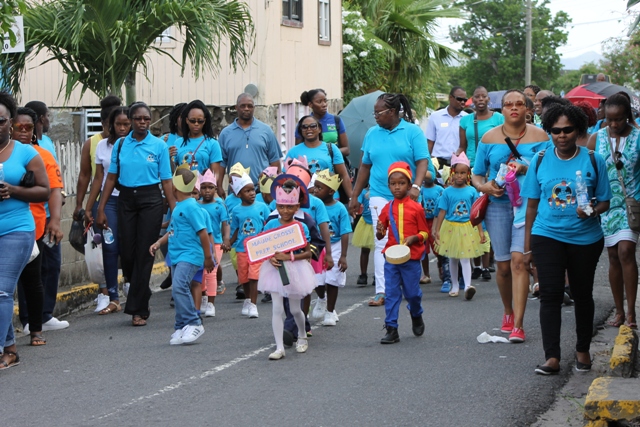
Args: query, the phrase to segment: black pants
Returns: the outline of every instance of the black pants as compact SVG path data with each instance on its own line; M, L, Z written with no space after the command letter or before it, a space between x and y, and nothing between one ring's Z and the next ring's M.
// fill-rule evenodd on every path
M29 322L29 330L36 332L42 331L43 315L44 292L41 274L41 269L43 254L43 237L35 242L40 252L32 262L26 265L21 274L18 283L18 291L19 313L20 321L24 325Z
M590 245L576 245L537 235L531 235L531 248L538 273L540 297L540 310L539 314L545 359L554 358L561 359L560 339L561 331L562 306L565 286L565 271L567 272L570 288L575 305L574 309L577 340L575 348L577 352L589 352L592 337L594 313L593 286L596 267L604 245L604 238Z
M158 185L131 188L123 187L120 193L118 211L118 232L121 263L124 279L129 282L130 286L124 312L131 315L148 316L151 293L149 283L154 262L154 258L149 252L149 248L158 238L162 223L163 209L162 195Z
M437 159L441 168L444 166L450 166L450 158L437 157Z

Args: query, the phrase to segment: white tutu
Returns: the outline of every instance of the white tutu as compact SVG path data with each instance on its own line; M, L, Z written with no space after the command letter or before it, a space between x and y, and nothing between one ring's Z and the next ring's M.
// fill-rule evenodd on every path
M293 262L285 260L284 265L291 284L283 286L278 269L268 261L263 262L260 271L258 283L258 290L264 292L277 293L285 297L293 297L302 298L311 293L315 288L316 284L314 271L309 261L305 260L297 261Z

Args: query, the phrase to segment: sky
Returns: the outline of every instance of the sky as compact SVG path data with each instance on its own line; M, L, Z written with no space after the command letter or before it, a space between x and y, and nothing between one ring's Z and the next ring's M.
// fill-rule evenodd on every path
M554 14L560 11L567 12L573 21L567 28L569 36L567 44L558 50L563 58L571 58L592 51L602 54L602 42L612 37L621 37L626 36L629 25L633 20L626 11L627 0L551 0L548 6ZM452 25L459 25L462 20L443 20L436 37L439 42L450 47L459 48L460 46L452 43L448 35L448 27ZM640 6L636 6L633 10L640 12Z

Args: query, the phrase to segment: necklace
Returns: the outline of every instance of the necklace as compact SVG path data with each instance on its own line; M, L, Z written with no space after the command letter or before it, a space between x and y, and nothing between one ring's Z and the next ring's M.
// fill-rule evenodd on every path
M529 127L525 125L525 127L523 131L521 132L519 137L513 139L521 139L526 135L528 128ZM505 132L504 128L504 124L502 127L501 125L501 130L504 136L508 138L512 138Z
M565 161L569 161L576 157L580 150L579 151L579 147L576 146L576 149L574 153L570 158L566 159L561 158L558 153L557 148L554 148L555 154L558 159Z
M2 154L7 148L10 144L11 142L10 138L7 143L4 148L3 147L0 151L0 154Z

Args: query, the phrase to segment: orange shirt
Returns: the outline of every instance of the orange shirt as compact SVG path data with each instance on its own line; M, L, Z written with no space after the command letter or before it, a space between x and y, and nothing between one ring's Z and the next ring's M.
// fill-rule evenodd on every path
M32 145L38 152L43 160L48 177L50 189L63 188L63 184L60 171L57 162L51 153L45 149L37 145ZM39 203L30 203L30 209L35 221L36 229L36 241L44 234L46 222L46 217L45 202L41 202Z
M410 246L411 260L420 260L425 250L425 242L428 236L428 227L426 217L422 205L412 200L408 196L401 200L393 199L393 216L395 220L401 242L397 241L391 227L389 215L389 203L383 208L379 215L378 220L381 223L388 229L388 241L383 251L383 253L391 246L400 244L408 237L412 235L419 235L419 242Z

